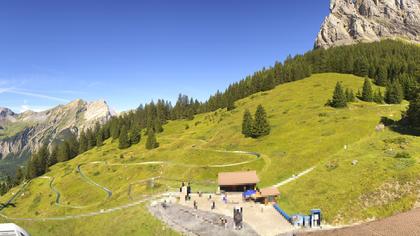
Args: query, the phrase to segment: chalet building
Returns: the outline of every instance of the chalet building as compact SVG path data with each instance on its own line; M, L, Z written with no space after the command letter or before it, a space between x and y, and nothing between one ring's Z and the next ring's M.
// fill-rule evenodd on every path
M256 171L243 171L239 172L222 172L218 174L218 184L221 191L232 192L243 192L247 190L253 190L257 187L256 186L260 181L256 173Z
M277 188L273 187L268 187L266 188L260 189L260 191L255 194L255 196L256 200L265 204L271 203L275 203L276 201L276 197L280 195L280 194Z

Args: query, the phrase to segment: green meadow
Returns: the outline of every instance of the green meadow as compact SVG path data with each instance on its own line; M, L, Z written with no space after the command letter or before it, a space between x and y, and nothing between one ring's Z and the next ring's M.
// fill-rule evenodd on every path
M335 224L350 223L375 218L379 218L411 209L418 199L417 192L420 188L420 167L419 163L420 137L404 135L387 128L381 132L375 129L383 116L397 121L408 103L397 105L382 105L357 101L342 109L335 109L324 105L332 95L336 81L342 81L343 85L356 91L362 87L363 78L343 74L327 73L314 75L307 79L280 85L273 90L252 95L235 103L236 108L231 111L222 110L198 115L192 120L170 121L158 135L159 149L146 150L144 133L140 143L124 150L118 149L118 140L107 140L104 146L90 150L67 162L56 164L44 175L52 178L37 178L27 185L15 200L16 208L8 207L0 213L13 218L32 218L28 220L11 220L25 228L34 235L87 235L91 234L108 235L132 234L145 235L170 235L175 234L147 212L147 202L109 213L102 213L108 209L125 205L168 191L177 191L181 181L190 181L194 191L216 191L217 173L223 171L256 170L261 180L260 187L271 186L314 166L313 171L279 188L281 195L278 199L279 204L289 213L306 213L313 208L321 208L326 223ZM259 103L265 107L271 126L271 134L258 139L244 138L241 132L242 116L246 108L254 113ZM47 218L82 215L98 211L99 215L63 220L52 220ZM23 186L18 186L1 198L0 202L7 200ZM396 154L403 151L409 153L412 158L393 158ZM244 153L235 153L234 151L260 152L261 158ZM112 196L92 182L111 190ZM57 205L57 197L54 188L61 194ZM155 178L153 187L149 186L151 178ZM81 164L81 173L76 169Z

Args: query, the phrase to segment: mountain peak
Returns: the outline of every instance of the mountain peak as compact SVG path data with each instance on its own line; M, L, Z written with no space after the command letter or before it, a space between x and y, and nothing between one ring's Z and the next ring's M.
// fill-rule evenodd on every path
M4 118L6 117L13 116L17 115L10 109L5 107L0 107L0 118Z
M420 0L330 0L330 13L324 21L318 34L315 44L316 48L326 48L334 46L347 45L359 42L372 42L387 38L400 38L415 42L420 43Z

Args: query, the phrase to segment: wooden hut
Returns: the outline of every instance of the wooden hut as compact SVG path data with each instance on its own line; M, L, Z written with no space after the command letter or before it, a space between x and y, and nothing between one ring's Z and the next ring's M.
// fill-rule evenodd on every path
M239 172L222 172L218 174L218 183L220 190L228 192L243 192L247 190L254 189L255 189L256 185L260 181L256 173L256 171L243 171Z

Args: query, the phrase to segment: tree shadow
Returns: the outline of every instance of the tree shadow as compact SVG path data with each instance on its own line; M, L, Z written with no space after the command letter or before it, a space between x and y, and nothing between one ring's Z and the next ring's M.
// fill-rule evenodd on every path
M420 130L416 128L409 126L406 120L402 119L397 121L391 119L387 117L381 117L380 122L381 123L383 124L391 130L400 134L407 135L416 136L420 136Z

